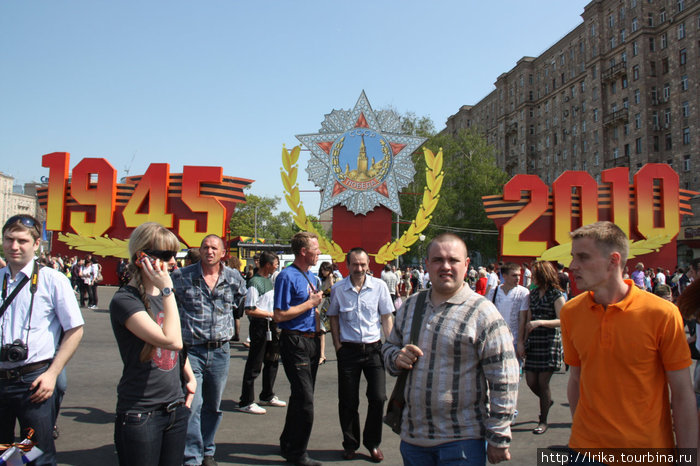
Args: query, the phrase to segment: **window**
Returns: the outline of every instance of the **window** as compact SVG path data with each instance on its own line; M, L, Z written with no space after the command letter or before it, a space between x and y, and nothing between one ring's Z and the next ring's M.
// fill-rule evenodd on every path
M640 91L639 89L635 89L634 94L634 103L636 104L640 104Z
M652 105L657 105L658 103L658 92L656 87L652 85L651 90L651 95Z
M598 121L598 110L597 108L593 110L593 121Z
M637 31L638 29L638 19L635 17L634 17L631 24L632 30L633 33Z
M684 157L683 164L683 168L685 172L690 171L691 166L690 155L685 155Z
M642 152L642 138L637 138L635 141L635 153L637 154L641 154Z
M580 90L582 94L585 92L585 80L582 80L580 84Z
M635 124L635 129L641 129L641 115L640 113L636 113L634 118Z
M682 133L683 145L687 145L690 144L690 129L689 127L685 127L684 129L683 127Z
M649 66L650 64L650 71L649 73L651 77L656 76L656 62L654 61L650 61Z
M665 136L665 149L668 150L672 150L672 137L671 133L666 133Z
M653 27L654 25L653 15L652 13L648 13L648 18L647 23L648 21L648 26Z
M630 3L630 8L635 8L637 4L637 0L631 0Z
M661 50L667 48L668 42L667 37L667 33L663 33L661 36L660 41L660 46Z
M637 81L639 78L639 65L634 65L632 69L633 79L633 81Z
M610 49L614 49L616 46L616 40L615 36L612 36L610 39Z
M652 37L650 37L649 40L649 50L652 52L656 51L655 50L655 39Z
M684 0L677 0L677 4L678 12L682 12L684 9L684 4L685 4Z
M615 19L613 14L610 14L609 17L609 25L612 29L614 27Z
M659 136L655 136L657 135L653 136L653 148L654 152L658 152L659 150Z
M686 65L687 61L687 50L684 48L680 50L679 55L679 61L680 65Z
M593 23L590 28L590 33L591 37L595 37L596 35L596 25L597 24Z
M630 146L629 144L625 144L624 147L624 155L627 157L631 156L630 155Z
M621 21L622 23L625 18L625 10L624 6L622 7L620 7L619 14L620 23Z
M623 108L628 109L629 109L629 101L627 97L626 97L624 98L623 99Z
M582 123L582 132L585 133L586 131L586 120L583 120Z
M681 24L678 24L677 34L678 36L678 40L684 39L685 37L685 27L684 23L679 23Z
M595 79L596 79L597 75L597 66L595 65L593 65L592 70L592 78Z
M632 44L632 50L633 56L637 56L638 54L638 45L637 41L634 41Z
M599 142L599 134L597 130L595 131L594 132L594 141L597 145Z
M621 29L620 32L620 42L623 43L625 42L626 36L626 31L625 29Z
M689 103L688 101L684 101L683 103L682 101L682 108L681 106L682 112L682 116L685 118L689 117Z
M659 118L658 111L653 111L652 114L652 122L654 129L658 130L660 126L659 122Z
M628 87L628 81L626 76L623 76L622 81L622 88L625 89Z
M687 91L688 89L688 79L687 75L682 75L681 78L681 90L683 91Z
M669 62L668 57L664 57L662 60L662 74L667 74L669 71Z
M619 157L619 150L616 146L613 150L613 158L616 159Z
M665 128L667 128L670 126L671 122L671 110L670 108L666 108L664 112L664 118Z
M666 13L665 9L661 9L660 14L660 24L664 23L666 20Z
M616 95L616 81L613 81L610 85L610 93L614 95L615 93Z
M623 131L624 135L628 136L630 132L629 128L629 124L627 123L626 122L623 126Z
M594 154L594 165L597 166L599 165L599 155L597 151Z
M667 102L670 98L670 92L671 92L669 83L665 83L664 85L663 92L663 96L664 102Z

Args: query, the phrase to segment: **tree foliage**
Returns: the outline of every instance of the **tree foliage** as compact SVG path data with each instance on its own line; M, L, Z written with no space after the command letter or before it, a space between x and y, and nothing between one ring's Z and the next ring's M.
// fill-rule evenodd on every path
M275 212L281 200L278 196L269 197L246 193L246 204L239 204L233 214L229 226L231 234L235 236L246 236L255 237L257 222L257 238L265 238L267 242L287 243L294 234L300 230L293 220L292 214L288 211Z
M470 251L479 251L484 258L496 258L498 251L498 236L463 232L459 229L495 230L494 222L486 217L482 202L481 196L500 193L507 180L507 174L496 166L494 147L488 144L485 138L475 130L462 129L454 136L446 133L434 134L424 145L435 153L442 147L444 159L443 167L445 178L440 194L441 198L435 211L430 226L425 230L426 241L444 231L453 231L465 239ZM405 220L414 218L420 205L425 184L424 172L426 167L422 149L412 155L417 173L412 184L403 191L417 194L401 196L402 216ZM409 254L416 260L420 258L422 245L416 243ZM404 225L402 230L408 226Z

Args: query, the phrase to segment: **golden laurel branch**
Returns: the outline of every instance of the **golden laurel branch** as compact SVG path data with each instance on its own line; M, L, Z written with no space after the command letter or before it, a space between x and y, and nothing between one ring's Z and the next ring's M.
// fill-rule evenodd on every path
M70 248L93 253L105 257L129 258L128 240L116 239L108 236L94 237L81 236L73 233L59 233L58 239L68 245ZM180 249L188 249L184 243L180 242Z
M669 235L658 235L644 240L634 241L629 241L629 252L628 259L658 251L662 247L670 242L673 237ZM537 260L558 262L568 267L572 259L571 252L571 242L555 246L546 250L537 259Z
M421 205L415 218L401 237L394 241L383 245L376 254L371 254L377 263L387 263L408 251L408 248L416 242L422 232L429 224L439 199L439 192L443 183L444 175L442 171L443 157L442 148L437 155L424 147L424 153L426 161L426 184ZM296 224L304 230L318 234L314 226L308 219L300 201L297 180L298 168L296 164L298 160L301 147L296 145L290 153L284 146L282 153L283 166L281 170L281 176L285 191L285 199L292 212ZM345 258L345 253L338 244L319 235L319 247L337 262L342 262Z
M99 237L91 237L81 236L71 233L64 234L59 232L58 239L66 244L73 249L77 249L82 251L86 251L103 256L112 256L120 258L129 258L128 244L127 240L114 239L107 236Z

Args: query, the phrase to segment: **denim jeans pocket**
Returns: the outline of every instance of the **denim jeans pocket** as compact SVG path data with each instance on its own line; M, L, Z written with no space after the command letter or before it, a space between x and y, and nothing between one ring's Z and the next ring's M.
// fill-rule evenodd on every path
M128 413L118 414L119 420L122 426L135 427L140 427L146 425L152 414L153 413Z

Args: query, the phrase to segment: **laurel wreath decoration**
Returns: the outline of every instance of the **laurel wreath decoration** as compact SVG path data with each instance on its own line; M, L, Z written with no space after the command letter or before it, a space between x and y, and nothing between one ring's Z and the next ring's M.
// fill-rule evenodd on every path
M424 190L422 202L418 210L416 217L400 238L382 246L376 254L371 254L377 263L383 264L391 261L408 251L408 248L416 242L422 232L429 224L440 197L439 193L444 179L444 172L442 171L443 157L442 148L436 156L430 149L423 148L426 162L426 186ZM320 235L311 222L307 218L303 205L300 200L299 189L297 181L298 169L297 165L301 146L295 146L290 153L284 146L282 152L283 167L281 169L281 176L285 191L285 198L289 207L292 211L295 222L301 229L315 233L319 236L319 245L322 251L328 254L337 262L342 262L345 258L345 253L337 243Z
M58 239L66 244L73 249L90 252L102 256L112 256L120 258L129 258L128 244L127 240L114 239L107 236L95 237L86 237L71 233L59 233Z
M128 240L115 239L108 236L94 237L81 236L73 233L59 233L58 239L68 245L70 248L88 252L105 257L129 258ZM187 246L181 242L180 249L187 249Z
M658 251L672 240L672 236L668 235L658 235L644 240L634 241L629 241L629 250L628 259ZM571 252L571 242L555 246L546 250L537 259L537 260L558 262L568 267L572 259Z

